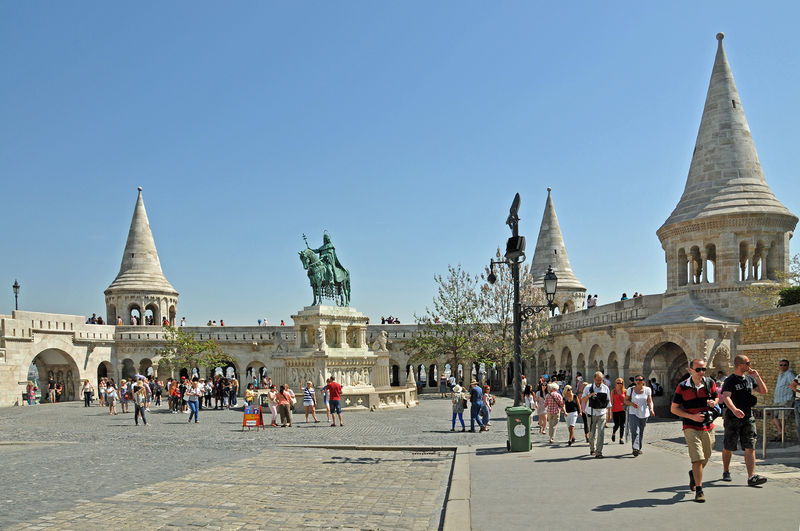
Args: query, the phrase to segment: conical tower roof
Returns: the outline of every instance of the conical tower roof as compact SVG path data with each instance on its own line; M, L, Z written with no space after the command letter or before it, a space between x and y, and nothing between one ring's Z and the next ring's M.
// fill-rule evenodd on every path
M761 214L768 213L788 215L797 219L773 194L766 182L722 42L725 34L717 33L718 46L696 143L684 192L673 212L662 227L695 219L721 215L755 213Z
M138 187L138 194L119 273L106 291L106 294L115 290L133 290L177 293L173 287L167 280L162 271L158 255L150 227L142 196L142 188Z
M558 289L564 288L585 290L584 286L579 281L572 270L551 195L551 188L547 188L548 194L533 259L532 270L535 286L543 285L543 278L551 265L558 278Z

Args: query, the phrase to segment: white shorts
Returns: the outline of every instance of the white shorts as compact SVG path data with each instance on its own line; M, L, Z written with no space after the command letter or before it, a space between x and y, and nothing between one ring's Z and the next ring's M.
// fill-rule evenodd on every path
M566 418L568 426L574 427L576 423L578 417L578 413L576 410L575 412L571 412L567 414Z

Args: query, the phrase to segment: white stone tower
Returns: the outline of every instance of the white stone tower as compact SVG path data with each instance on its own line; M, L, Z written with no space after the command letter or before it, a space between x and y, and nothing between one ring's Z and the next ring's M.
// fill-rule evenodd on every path
M746 311L740 291L752 283L775 280L777 274L789 268L789 241L798 220L773 194L766 182L722 42L724 35L719 32L717 50L700 126L684 191L675 209L657 233L665 253L667 265L667 287L664 304L671 304L670 299L687 295L724 315L738 320Z
M168 317L170 324L174 324L178 299L178 293L168 281L163 274L142 197L142 188L138 187L138 194L119 273L111 284L105 291L108 324L116 324L119 316L125 325L132 324L131 314L137 315L138 324L144 324L144 315L151 315L155 324L161 324L163 317Z
M544 288L543 279L549 267L552 267L558 278L556 295L554 301L558 306L560 313L566 313L583 309L585 305L586 289L576 277L571 267L559 223L551 196L551 188L547 188L548 193L542 220L532 263L532 271L534 278L534 285Z

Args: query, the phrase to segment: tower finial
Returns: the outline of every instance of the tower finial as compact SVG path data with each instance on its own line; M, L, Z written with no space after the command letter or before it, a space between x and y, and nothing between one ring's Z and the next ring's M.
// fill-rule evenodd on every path
M138 188L139 193L140 192L142 191L142 187L140 185Z
M723 32L720 32L716 34L716 39L721 42L724 38L725 36Z
M548 195L550 195L550 193L552 189L553 188L549 187L547 189Z

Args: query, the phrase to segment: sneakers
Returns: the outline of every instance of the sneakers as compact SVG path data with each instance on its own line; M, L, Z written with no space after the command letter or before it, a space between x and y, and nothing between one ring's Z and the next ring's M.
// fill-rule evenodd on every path
M620 444L624 444L624 438L621 437L619 443Z
M690 479L689 482L689 487L690 491L695 491L696 487L695 480L693 474L694 473L690 470L688 474Z
M706 500L702 489L697 489L694 501L698 503L704 503Z
M603 459L601 458L603 458L603 454L598 452L597 454L596 452L595 458Z
M749 478L747 482L748 486L755 487L761 485L767 481L767 478L762 477L757 475L755 475L750 478Z
M637 457L639 454L640 453L639 450L635 450L635 448L632 452L633 457Z
M722 475L722 481L730 482L732 480L730 472L726 471L724 471Z
M613 443L616 439L616 436L614 432L612 435L611 441L612 440Z

